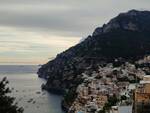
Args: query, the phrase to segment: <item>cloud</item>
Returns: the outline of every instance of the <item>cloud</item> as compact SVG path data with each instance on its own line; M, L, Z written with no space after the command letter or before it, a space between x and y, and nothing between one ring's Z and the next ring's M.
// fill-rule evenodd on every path
M81 37L85 37L92 33L92 32L96 27L100 26L105 23L113 17L117 15L121 12L127 11L131 9L146 9L150 10L149 5L150 5L150 1L146 0L87 0L42 0L0 0L0 16L1 14L0 21L0 62L11 62L12 60L20 63L22 59L25 62L42 62L47 60L47 58L55 56L58 53L78 43Z
M48 0L44 1L38 0L12 0L4 0L0 0L0 15L2 15L0 19L0 25L5 26L9 26L16 27L20 29L23 29L37 31L46 31L53 34L57 35L70 36L77 36L79 37L87 35L92 32L93 29L97 26L101 25L112 17L117 15L118 13L122 11L126 11L132 8L148 8L149 10L149 6L150 2L146 1L136 0L129 1L129 0L124 1L114 0L88 0L84 1L78 0L74 1L66 0Z
M21 60L25 62L25 61L27 62L42 63L47 61L48 59L49 58L57 55L57 53L61 52L75 44L79 41L79 38L74 37L68 38L50 35L45 33L44 34L33 32L31 32L19 31L12 28L7 28L6 26L4 30L4 28L0 28L0 63L5 62L12 62L12 60L13 59L15 59L13 62L20 62Z

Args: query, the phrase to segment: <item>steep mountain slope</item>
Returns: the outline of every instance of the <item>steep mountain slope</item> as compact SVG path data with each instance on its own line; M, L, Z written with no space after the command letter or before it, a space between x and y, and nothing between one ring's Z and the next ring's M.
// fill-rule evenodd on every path
M150 11L142 11L132 10L128 12L120 14L109 22L110 23L105 24L101 27L95 28L97 29L93 32L92 36L88 36L84 41L57 55L57 56L54 60L50 61L46 64L41 67L38 72L39 77L47 78L48 80L46 87L49 90L55 92L62 91L65 89L69 89L74 88L79 84L82 82L82 77L81 73L85 71L86 70L94 70L100 65L102 66L109 62L111 62L115 64L117 61L117 64L122 63L128 60L133 62L138 59L145 56L150 54Z

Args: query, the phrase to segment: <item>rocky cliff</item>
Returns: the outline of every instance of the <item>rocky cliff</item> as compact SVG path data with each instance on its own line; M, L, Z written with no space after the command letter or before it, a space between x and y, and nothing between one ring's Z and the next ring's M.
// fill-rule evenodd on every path
M61 93L65 91L69 91L74 92L74 91L79 84L83 82L83 77L82 73L86 71L89 73L97 69L98 66L104 66L108 63L113 63L113 65L120 65L126 61L133 62L145 56L150 54L150 11L142 11L132 10L128 12L120 14L109 22L101 27L96 28L92 35L88 36L85 40L78 44L59 54L58 54L54 60L50 61L46 64L45 64L39 69L38 73L39 77L45 78L48 80L46 85L45 88L53 92ZM76 96L74 93L73 98ZM71 105L71 101L70 99L70 103Z

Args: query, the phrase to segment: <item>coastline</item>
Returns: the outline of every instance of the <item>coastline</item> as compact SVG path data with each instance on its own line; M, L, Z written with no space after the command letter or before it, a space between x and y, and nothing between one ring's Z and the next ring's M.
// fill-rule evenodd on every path
M4 68L1 68L0 69L0 79L4 78L2 77L7 77L7 78L9 81L8 87L13 88L12 92L10 95L16 98L16 102L18 102L19 106L23 107L25 109L24 113L35 113L33 112L40 113L64 113L62 109L61 108L61 103L62 97L61 95L57 95L51 94L46 91L42 91L41 88L41 84L45 83L45 80L37 77L36 71L37 73L37 68L22 66L8 65L7 68L5 64ZM0 66L2 67L2 65ZM4 69L6 70L3 70ZM17 71L18 70L20 71Z

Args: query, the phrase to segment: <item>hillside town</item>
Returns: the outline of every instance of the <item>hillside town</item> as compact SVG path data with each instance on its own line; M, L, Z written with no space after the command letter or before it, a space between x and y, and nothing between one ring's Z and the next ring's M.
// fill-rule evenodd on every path
M126 112L126 113L134 111L136 111L132 113L149 113L147 112L138 112L137 108L141 108L139 107L140 105L136 103L139 102L146 102L141 99L143 95L144 97L142 98L147 98L144 100L150 100L149 97L150 97L150 93L148 89L150 89L150 76L145 74L145 70L149 71L150 67L137 67L133 64L127 62L119 67L114 67L112 63L108 64L104 67L99 67L98 71L94 71L90 74L88 74L88 71L83 73L82 74L84 81L83 83L79 85L76 91L77 93L77 97L73 103L69 110L69 113L105 113L109 112L114 113L125 113L120 111L119 112L119 107L125 106L124 107L132 106L130 110L131 111ZM136 63L140 65L146 63L150 63L150 56L146 57L142 60L140 60ZM140 90L145 91L144 88L145 88L147 92L142 93ZM147 85L144 87L144 84L149 84Z

